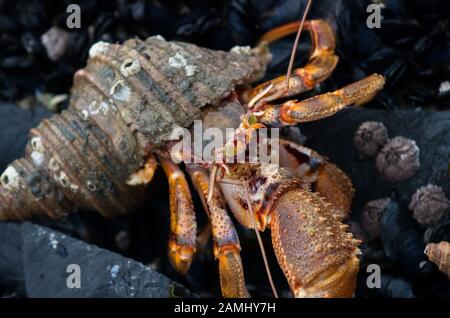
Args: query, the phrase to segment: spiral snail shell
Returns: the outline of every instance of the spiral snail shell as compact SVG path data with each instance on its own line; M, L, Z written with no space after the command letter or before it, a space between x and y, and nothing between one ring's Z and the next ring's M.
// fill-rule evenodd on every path
M265 62L259 55L242 55L231 52L213 51L186 43L165 41L161 36L153 36L144 41L137 39L128 40L123 45L98 42L91 47L86 68L76 72L68 109L48 119L43 120L37 128L31 130L25 156L9 165L0 178L0 220L28 218L33 214L45 214L56 218L76 208L84 208L99 211L105 218L128 212L141 202L140 195L144 189L127 185L128 178L142 166L150 150L159 147L169 140L174 127L189 127L194 120L202 116L201 108L207 105L214 105L226 97L238 85L254 78L264 70Z

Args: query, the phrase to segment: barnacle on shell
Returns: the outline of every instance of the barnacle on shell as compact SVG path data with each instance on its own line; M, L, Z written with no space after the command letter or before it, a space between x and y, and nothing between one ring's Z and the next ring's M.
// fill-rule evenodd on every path
M425 253L432 262L436 264L441 271L446 274L450 279L450 243L445 241L438 243L428 243L425 249Z
M388 139L388 132L385 126L380 122L370 121L366 121L360 125L358 129L355 134L353 141L358 154L359 159L370 158L375 157L378 152L386 143Z
M419 224L426 226L430 226L436 223L446 212L450 210L450 202L447 198L445 193L442 188L435 185L428 185L420 188L414 193L412 197L409 205L409 209L413 211L413 216Z
M382 198L370 201L364 206L363 212L361 216L361 223L364 229L372 240L380 236L380 223L383 213L391 201L391 198Z
M399 182L411 177L417 172L420 166L419 155L420 151L415 141L413 140L402 137L395 137L388 142L378 154L376 158L376 167L383 178L390 182Z

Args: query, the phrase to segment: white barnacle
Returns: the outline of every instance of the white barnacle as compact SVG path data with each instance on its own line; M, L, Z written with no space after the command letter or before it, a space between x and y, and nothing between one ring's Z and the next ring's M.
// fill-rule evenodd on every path
M63 170L60 174L59 179L59 181L62 187L65 188L69 187L70 185L70 181L67 175Z
M91 115L96 115L97 113L97 107L96 109L97 102L95 101L93 101L89 104L88 109L88 113Z
M161 41L166 41L166 39L161 35L156 35L155 38Z
M42 165L45 159L45 157L44 153L45 149L41 138L39 137L33 137L30 142L31 147L33 151L32 150L31 157L32 161L35 166L38 167Z
M178 68L184 68L187 64L187 62L184 56L179 52L178 52L175 54L176 55L169 58L169 64L171 67Z
M33 151L31 154L31 158L33 163L36 167L40 167L44 162L45 161L45 157L44 153L37 151Z
M197 66L188 64L186 58L179 52L178 51L175 55L169 58L169 64L171 67L178 68L184 68L187 77L188 76L193 76L197 70Z
M186 75L189 76L193 76L197 70L197 66L193 65L188 65L185 67Z
M53 158L50 158L48 166L49 170L53 171L54 172L58 171L60 168L59 164L58 163L55 158L51 157Z
M86 185L89 191L94 192L97 190L97 187L94 182L93 182L89 180L86 183Z
M84 109L84 110L81 111L81 118L85 121L87 121L89 118L89 111Z
M92 45L89 51L89 57L92 58L98 55L106 53L106 52L109 48L110 44L106 42L102 41L100 41Z
M102 115L106 116L108 114L109 108L109 104L103 101L102 101L99 106L98 110Z
M70 185L70 188L72 192L77 193L79 188L79 187L78 185L73 183L73 184Z
M109 108L109 106L106 102L102 101L97 108L97 103L98 102L94 101L88 106L87 115L87 116L92 115L97 115L101 114L105 116L107 115Z
M120 68L120 71L123 76L126 77L137 74L140 71L141 67L139 62L137 59L129 58L130 59L126 59L122 64Z
M3 187L9 190L13 191L17 190L20 186L20 178L19 174L16 169L12 166L8 166L7 168L1 176L0 178L0 182Z
M131 91L127 84L124 81L120 80L113 85L110 90L110 95L111 95L117 100L124 101L128 101L130 97L131 93Z
M33 150L40 152L44 152L44 147L42 141L43 140L39 137L33 137L30 143Z
M249 46L234 46L230 51L230 52L235 53L241 55L252 55L253 53L252 48Z

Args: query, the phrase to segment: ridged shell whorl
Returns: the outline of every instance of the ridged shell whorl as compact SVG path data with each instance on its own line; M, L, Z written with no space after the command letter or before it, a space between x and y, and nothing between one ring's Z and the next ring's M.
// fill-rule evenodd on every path
M39 126L32 130L25 157L12 163L1 176L0 199L0 220L27 218L35 214L44 214L54 217L59 217L79 207L95 210L108 217L126 213L141 201L139 194L144 189L130 187L126 183L130 175L141 167L151 147L160 147L169 139L175 126L189 127L193 120L201 117L201 108L207 105L215 105L233 91L238 84L248 81L264 70L266 61L260 56L257 50L249 50L246 55L203 49L191 44L167 41L157 36L143 41L135 39L127 41L122 45L99 42L92 46L87 66L75 73L69 108L65 111L41 122Z

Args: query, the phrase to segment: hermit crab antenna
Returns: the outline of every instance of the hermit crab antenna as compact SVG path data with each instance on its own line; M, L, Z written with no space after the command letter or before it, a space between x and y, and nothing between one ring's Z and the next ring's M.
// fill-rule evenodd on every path
M257 239L260 246L261 252L264 262L265 267L270 284L275 298L279 298L277 291L274 284L270 269L262 240L258 229L257 224L256 218L253 210L251 201L248 188L248 182L245 180L241 180L243 186L246 199L250 214L252 215L253 224Z
M298 45L300 37L306 18L312 2L312 0L308 0L308 2L303 15L296 37L292 50L289 64L286 77L286 85L289 90L290 81L290 77L292 72L293 66L295 60L296 52Z

